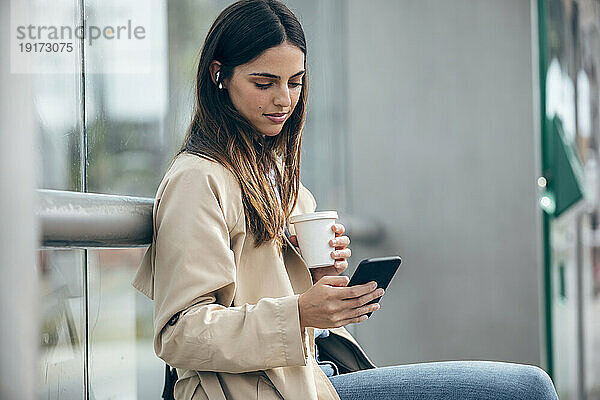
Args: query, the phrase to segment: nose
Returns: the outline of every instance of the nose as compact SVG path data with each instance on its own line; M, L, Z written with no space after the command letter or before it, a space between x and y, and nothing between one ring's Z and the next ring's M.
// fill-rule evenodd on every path
M274 104L281 107L286 108L291 106L291 100L289 88L285 84L277 93L276 97L274 99Z

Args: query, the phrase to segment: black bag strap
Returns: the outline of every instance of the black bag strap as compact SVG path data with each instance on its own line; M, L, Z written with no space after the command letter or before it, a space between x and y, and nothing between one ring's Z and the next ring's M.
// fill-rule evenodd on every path
M166 400L174 400L174 386L178 378L177 372L175 368L171 368L168 364L165 363L165 381L162 395L161 397Z

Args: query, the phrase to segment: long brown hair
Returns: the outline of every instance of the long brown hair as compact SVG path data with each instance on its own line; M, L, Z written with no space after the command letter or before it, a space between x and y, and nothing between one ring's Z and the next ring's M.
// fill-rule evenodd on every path
M187 152L211 158L228 168L236 177L241 187L247 227L255 236L255 248L268 241L275 240L281 255L283 243L282 232L286 221L296 203L299 189L302 130L306 119L308 90L308 72L306 64L306 41L301 25L293 13L281 2L274 0L241 0L223 10L213 23L203 45L197 71L195 112L183 143L176 155ZM221 62L219 82L230 76L236 66L249 62L266 50L285 42L291 43L301 49L305 56L303 83L299 102L277 136L263 136L236 109L231 102L227 90L219 90L210 77L209 66L214 59ZM269 176L271 170L275 171L276 183L281 190L281 207L271 186Z

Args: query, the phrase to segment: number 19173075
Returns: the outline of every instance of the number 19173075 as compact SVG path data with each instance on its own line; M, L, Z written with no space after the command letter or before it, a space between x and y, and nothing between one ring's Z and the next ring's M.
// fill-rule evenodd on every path
M56 52L54 53L63 52L73 52L73 43L61 42L27 42L25 43L19 43L19 47L21 52L37 52Z

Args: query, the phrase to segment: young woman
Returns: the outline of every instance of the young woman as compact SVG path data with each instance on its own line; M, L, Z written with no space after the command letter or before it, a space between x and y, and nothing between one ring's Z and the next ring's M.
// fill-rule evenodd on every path
M348 278L340 275L346 268L350 241L341 223L334 226L336 240L330 242L334 266L309 270L301 256L289 217L316 210L315 198L299 181L302 130L307 113L308 81L306 39L297 18L282 3L272 0L241 0L223 10L208 32L198 65L195 114L183 144L158 187L153 211L154 237L132 284L155 301L154 344L156 355L177 369L178 379L173 392L176 399L344 399L557 399L552 383L544 371L534 366L488 362L444 362L377 368L344 326L366 320L366 313L377 310L378 305L366 305L384 292L368 284L348 288Z

